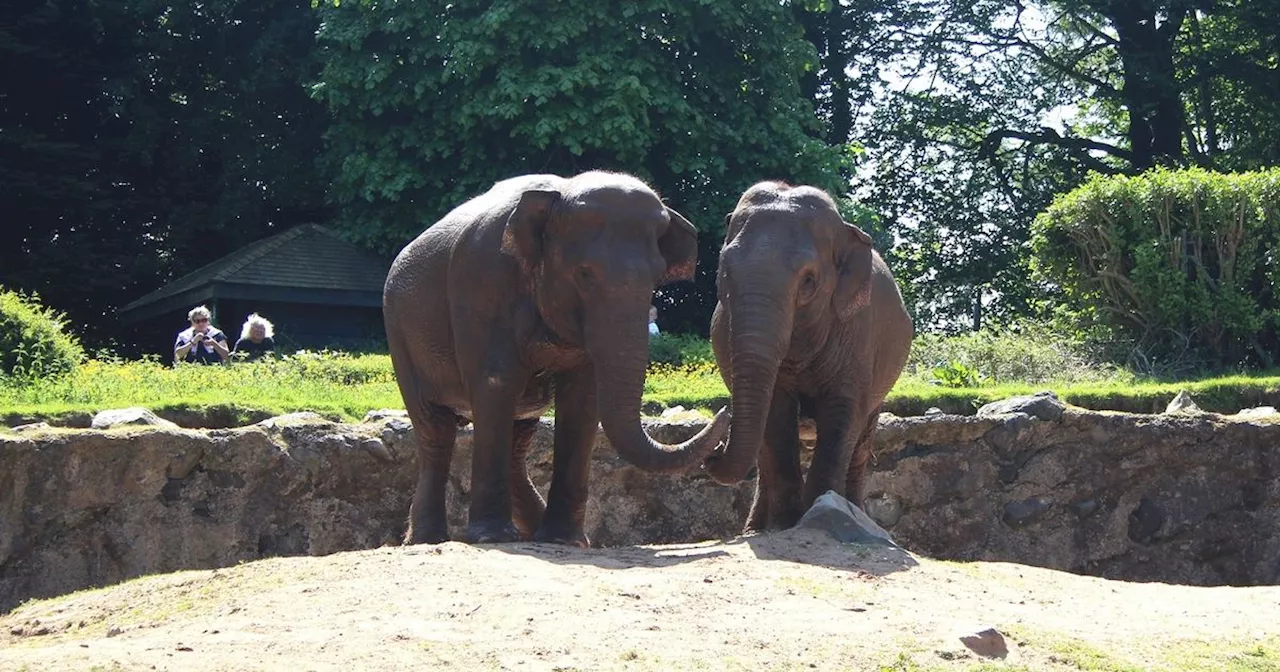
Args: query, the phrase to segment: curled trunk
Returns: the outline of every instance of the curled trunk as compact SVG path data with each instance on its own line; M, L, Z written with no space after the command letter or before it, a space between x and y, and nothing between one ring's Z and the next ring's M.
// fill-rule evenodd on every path
M679 444L664 444L649 437L640 423L640 408L646 368L648 363L648 336L643 311L635 313L641 318L622 322L604 318L589 327L586 337L589 351L595 363L599 412L602 427L612 446L621 458L638 468L657 473L680 473L700 464L723 439L727 432L728 416L722 411L697 435Z
M787 349L792 325L791 311L777 306L775 302L743 295L730 310L730 356L732 364L731 399L731 421L727 449L708 463L707 471L716 482L727 485L742 481L757 459L764 433L781 358Z

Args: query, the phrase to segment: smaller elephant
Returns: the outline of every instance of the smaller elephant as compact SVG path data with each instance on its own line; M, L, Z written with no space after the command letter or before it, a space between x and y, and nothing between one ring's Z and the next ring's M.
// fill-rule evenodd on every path
M731 393L731 420L727 447L708 458L705 468L718 484L741 482L758 459L757 492L745 528L749 531L791 527L822 492L833 489L861 507L865 498L865 473L883 400L901 375L915 331L891 272L864 231L841 218L831 197L817 188L762 181L748 189L725 220L726 236L720 255L717 283L718 299L711 325L712 346L723 378ZM806 476L801 475L799 421L802 417L817 421L816 449Z
M437 543L448 539L445 503L446 484L459 425L474 421L468 541L503 542L524 538L588 547L584 524L591 453L599 422L619 457L649 472L678 473L700 464L724 434L727 416L721 416L693 438L674 446L650 439L641 425L640 410L648 352L647 315L655 286L693 277L697 259L696 228L639 179L625 174L593 171L574 176L526 175L506 179L456 208L408 244L394 260L384 287L384 318L394 372L418 441L419 479L410 508L406 543ZM529 480L525 461L540 415L555 404L553 478L546 501Z

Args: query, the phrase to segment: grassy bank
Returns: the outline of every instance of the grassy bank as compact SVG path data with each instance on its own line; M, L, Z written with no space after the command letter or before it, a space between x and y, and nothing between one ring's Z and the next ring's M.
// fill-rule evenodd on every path
M252 418L308 409L336 419L358 420L371 408L404 408L386 355L301 353L284 359L225 367L184 366L175 368L154 361L132 362L90 360L68 376L20 385L10 382L0 386L0 415L12 422L15 418L48 418L128 406L144 406L156 411L182 412L213 408L227 417ZM1234 376L1186 382L1141 382L1126 378L1080 382L990 383L968 387L945 387L932 382L928 374L909 372L902 377L886 402L886 411L901 415L917 415L934 406L951 413L971 414L982 403L1051 388L1067 402L1090 409L1141 412L1159 412L1182 389L1187 389L1203 409L1229 413L1256 405L1280 405L1280 375ZM653 365L646 381L644 399L648 412L678 405L688 408L716 409L728 402L728 392L714 364L703 361L689 365Z

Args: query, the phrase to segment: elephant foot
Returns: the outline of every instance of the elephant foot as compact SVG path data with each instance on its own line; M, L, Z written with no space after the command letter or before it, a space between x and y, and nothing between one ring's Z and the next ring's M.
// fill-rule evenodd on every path
M590 547L590 542L584 531L580 529L574 530L567 528L561 528L557 526L545 526L537 532L534 538L536 542L565 545L585 549Z
M433 526L420 528L411 526L406 533L403 545L430 544L437 544L449 541L449 536L446 528Z
M467 542L473 544L496 543L508 543L520 540L519 532L510 521L481 521L468 524L466 535Z

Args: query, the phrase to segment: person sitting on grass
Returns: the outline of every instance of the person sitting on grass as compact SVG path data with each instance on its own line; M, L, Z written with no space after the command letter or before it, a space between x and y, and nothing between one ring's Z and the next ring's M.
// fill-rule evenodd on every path
M248 361L253 361L268 353L272 353L274 348L272 323L256 313L248 315L242 327L241 336L235 344L233 354Z
M220 364L228 359L230 354L225 333L211 325L211 313L204 305L191 309L188 315L191 326L178 334L174 346L174 363L182 362L204 364Z

